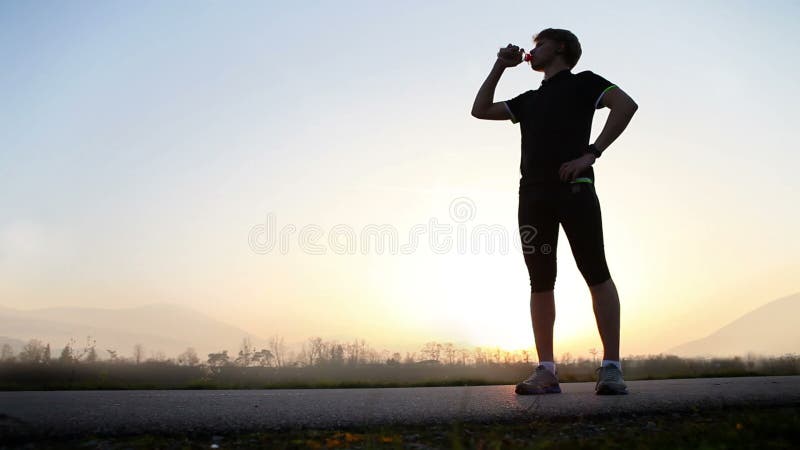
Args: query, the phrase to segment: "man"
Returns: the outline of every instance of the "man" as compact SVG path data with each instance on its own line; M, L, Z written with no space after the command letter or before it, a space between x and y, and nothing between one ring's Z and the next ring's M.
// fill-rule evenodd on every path
M511 44L499 51L493 68L476 95L472 111L473 117L489 120L510 120L521 127L521 152L518 222L525 263L530 277L531 293L530 304L532 324L539 361L532 375L515 387L517 395L561 393L553 355L553 331L555 312L553 291L556 275L556 249L559 223L564 228L576 263L590 290L598 328L604 348L604 354L595 389L597 394L627 394L619 356L620 305L617 291L606 263L599 201L595 189L595 177L592 165L627 126L638 106L624 91L604 78L590 71L571 73L581 54L580 43L575 35L567 30L548 28L533 36L535 47L528 56L523 49ZM532 70L545 73L540 87L503 102L494 102L494 90L504 70L518 65L527 58ZM589 143L594 110L609 106L610 111L606 124L593 145Z

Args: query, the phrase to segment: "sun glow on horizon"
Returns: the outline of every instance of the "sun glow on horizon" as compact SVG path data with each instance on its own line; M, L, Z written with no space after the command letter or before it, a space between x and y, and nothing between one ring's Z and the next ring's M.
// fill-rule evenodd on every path
M518 123L478 120L469 114L475 95L491 69L499 44L529 42L534 30L528 13L487 19L484 4L433 2L413 6L247 2L234 8L221 2L177 3L68 3L43 9L30 1L0 3L0 51L9 70L0 71L0 143L0 299L0 306L27 308L65 306L114 308L166 301L183 304L264 337L278 334L298 342L313 336L364 339L378 347L412 349L428 341L528 350L533 346L527 269L515 246L521 139ZM629 126L595 164L595 184L601 205L607 261L621 298L621 353L657 352L702 337L765 302L798 290L800 209L793 207L800 187L793 123L800 123L798 68L798 22L800 1L770 6L693 2L674 9L643 1L612 12L620 27L604 27L603 3L536 4L539 24L570 23L584 49L575 71L593 70L629 93L640 106ZM373 248L338 255L327 240L336 225L359 233L371 226L391 226L403 246L414 226L434 220L456 233L495 225L508 234L507 253L480 247L437 252L422 233L417 249L407 254L380 253ZM562 228L559 232L555 335L556 352L583 354L600 343L589 292ZM287 239L290 251L257 252L251 245L250 231L274 212L277 227L295 227ZM499 102L539 86L543 74L519 67L505 71L493 98ZM742 65L742 54L758 54L771 65ZM594 115L592 138L598 137L609 110ZM501 9L531 11L531 3L509 3ZM298 241L328 250L314 255ZM674 35L693 35L693 40L674 40ZM380 51L364 52L364 41ZM663 55L681 55L678 64Z

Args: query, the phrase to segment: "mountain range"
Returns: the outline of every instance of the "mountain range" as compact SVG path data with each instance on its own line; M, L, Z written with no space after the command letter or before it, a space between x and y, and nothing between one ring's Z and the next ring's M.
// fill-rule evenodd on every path
M703 356L744 356L750 352L765 356L779 356L790 353L800 354L800 292L771 301L742 316L705 337L670 348L666 353L684 357Z
M62 349L72 338L75 342L71 345L80 349L87 345L87 335L97 343L96 350L100 358L108 358L107 349L116 350L120 356L131 356L136 343L144 346L144 357L150 357L160 352L167 357L176 356L192 346L201 360L205 360L208 353L226 350L233 358L237 355L243 339L248 336L256 349L267 348L267 341L242 329L210 317L189 307L168 303L157 303L136 307L117 309L71 307L60 307L23 310L0 307L0 344L8 342L17 353L28 340L34 338L51 345L51 357L57 357Z
M193 346L202 361L209 353L227 350L230 357L235 357L244 338L248 337L256 349L268 348L267 340L235 326L213 318L189 307L170 303L155 303L142 306L118 309L71 307L61 307L21 310L0 306L0 345L8 342L17 354L28 340L34 338L51 345L51 357L57 357L64 346L73 339L73 347L83 348L89 335L97 344L96 349L100 358L108 358L107 349L116 350L120 356L131 357L135 344L141 344L145 350L145 357L151 357L160 353L167 357L174 357ZM800 292L771 301L746 314L706 336L671 348L664 353L687 357L743 356L750 352L765 356L779 356L789 353L800 354L800 328L797 321L800 316Z

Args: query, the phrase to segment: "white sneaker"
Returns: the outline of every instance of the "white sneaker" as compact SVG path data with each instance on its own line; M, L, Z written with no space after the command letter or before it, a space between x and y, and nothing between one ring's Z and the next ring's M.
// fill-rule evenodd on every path
M533 395L555 393L561 393L558 377L543 365L537 366L532 375L525 380L516 385L515 392L520 395Z

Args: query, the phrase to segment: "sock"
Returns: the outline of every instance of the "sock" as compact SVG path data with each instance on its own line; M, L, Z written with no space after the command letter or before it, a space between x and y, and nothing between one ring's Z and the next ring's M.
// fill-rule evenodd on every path
M544 365L549 371L555 375L556 374L556 370L555 363L552 361L541 361L540 360L539 365Z
M620 361L616 360L607 360L603 359L602 362L601 366L604 367L608 365L612 364L616 365L619 370L622 371Z

